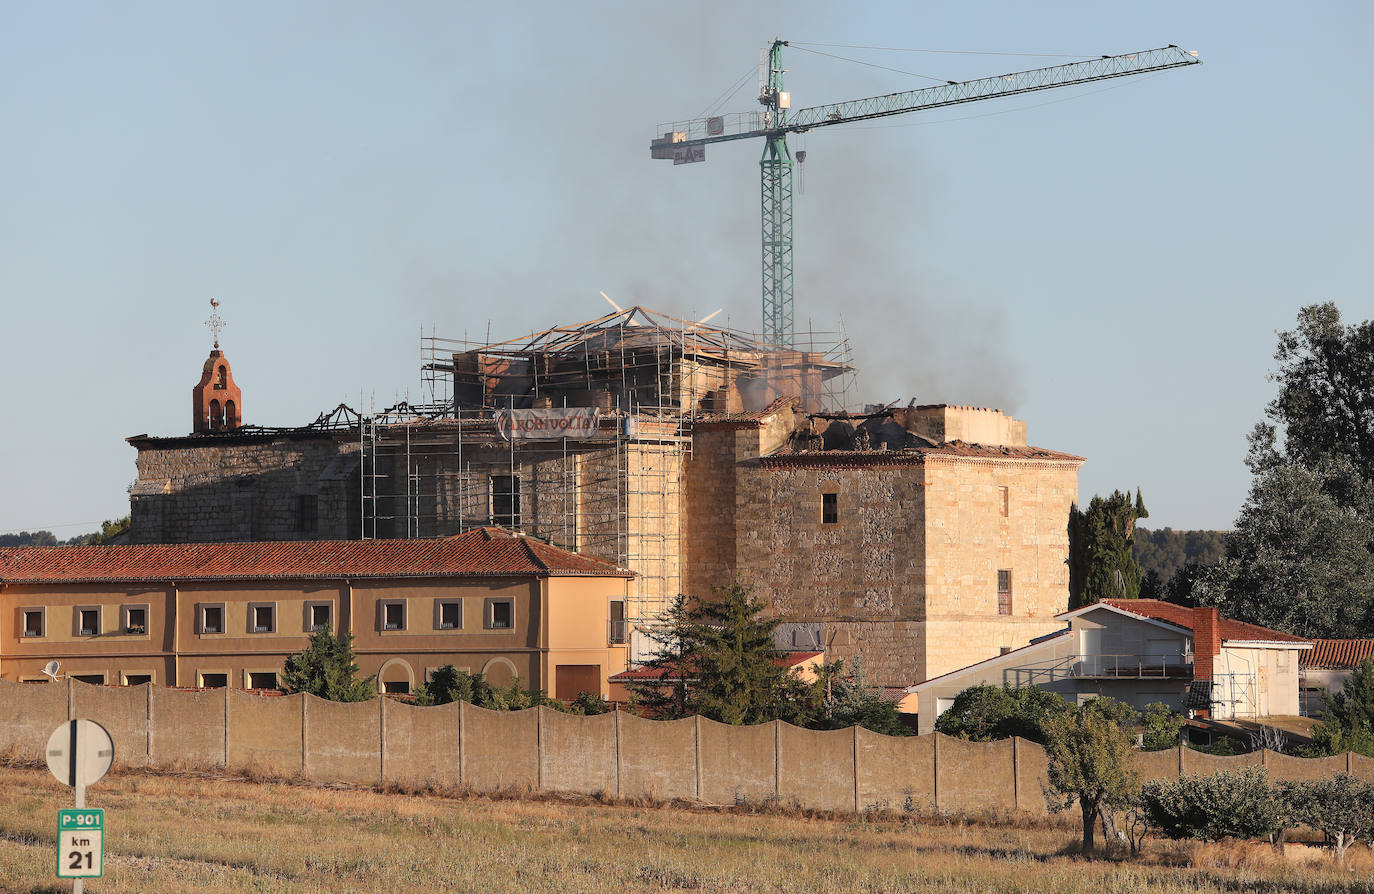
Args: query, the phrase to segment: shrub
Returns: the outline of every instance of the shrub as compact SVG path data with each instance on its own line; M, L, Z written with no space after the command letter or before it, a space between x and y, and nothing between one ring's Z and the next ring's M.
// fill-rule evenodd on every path
M1154 780L1142 786L1141 799L1150 824L1172 839L1218 840L1226 837L1245 838L1266 838L1282 827L1284 815L1282 795L1263 768L1254 766L1208 775L1184 775L1175 780Z
M1061 696L1032 686L1017 688L982 684L968 688L958 695L949 709L939 716L934 726L937 732L974 741L987 741L1017 736L1042 744L1047 741L1044 725L1052 717L1069 713L1073 709Z

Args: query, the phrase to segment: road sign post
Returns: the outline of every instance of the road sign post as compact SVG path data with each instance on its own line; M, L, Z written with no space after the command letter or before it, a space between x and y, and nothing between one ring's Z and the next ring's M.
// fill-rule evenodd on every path
M85 787L102 779L113 763L114 749L112 739L103 726L91 720L75 719L61 725L50 736L46 750L46 758L50 770L59 781L74 788L75 810L59 810L58 861L57 876L73 879L73 894L83 894L83 878L103 875L103 851L104 811L99 809L87 809L85 805Z

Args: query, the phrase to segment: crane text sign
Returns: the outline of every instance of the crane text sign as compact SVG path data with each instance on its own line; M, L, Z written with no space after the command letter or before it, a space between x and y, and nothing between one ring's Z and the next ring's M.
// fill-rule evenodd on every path
M104 810L85 808L81 809L63 809L59 811L58 826L57 875L61 878L90 878L103 876L103 850Z
M580 440L616 436L612 430L602 434L599 428L599 411L595 408L566 408L562 409L517 409L503 410L497 414L497 429L503 438L510 441L525 440L548 440L569 439Z

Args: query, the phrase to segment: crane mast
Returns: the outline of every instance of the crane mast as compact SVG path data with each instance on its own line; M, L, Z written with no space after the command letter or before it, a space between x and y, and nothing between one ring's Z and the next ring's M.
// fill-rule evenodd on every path
M678 164L704 161L707 144L755 138L764 139L761 170L763 333L766 342L787 348L793 345L793 158L786 135L842 124L1199 64L1198 54L1174 46L965 81L791 111L790 95L785 91L781 52L787 41L775 39L766 53L766 70L759 97L762 111L698 119L659 126L662 136L651 141L651 156Z

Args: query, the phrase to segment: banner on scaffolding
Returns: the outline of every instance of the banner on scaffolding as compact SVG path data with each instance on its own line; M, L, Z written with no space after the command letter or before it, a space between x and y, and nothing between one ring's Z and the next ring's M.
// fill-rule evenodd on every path
M496 418L497 429L501 436L508 441L614 438L616 433L611 431L602 432L599 427L599 412L597 408L564 408L560 409L511 409L499 411Z

